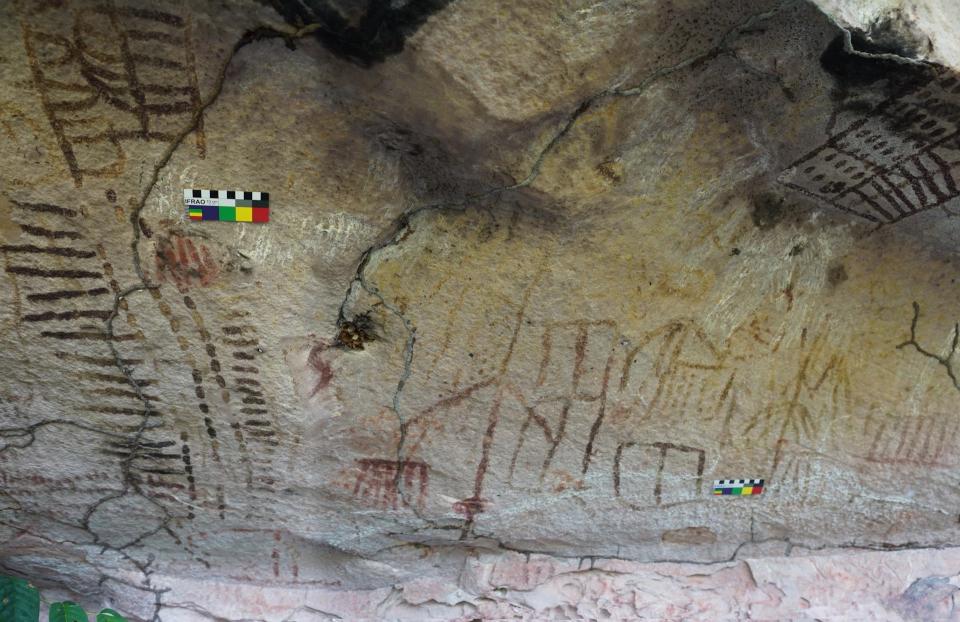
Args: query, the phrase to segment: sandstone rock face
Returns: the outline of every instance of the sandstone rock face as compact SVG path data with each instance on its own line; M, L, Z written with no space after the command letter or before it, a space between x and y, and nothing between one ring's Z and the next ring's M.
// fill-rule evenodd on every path
M954 75L956 9L946 2L860 4L794 1L502 2L109 2L22 0L0 5L2 40L0 249L4 260L0 296L0 567L95 609L109 605L134 619L442 619L923 620L956 618L960 440L956 238L960 235L960 76ZM270 223L196 222L185 217L184 188L270 192ZM764 479L762 495L713 496L714 479Z
M899 54L909 59L933 61L956 69L960 64L960 42L957 37L956 7L948 0L926 0L922 2L895 0L861 0L850 2L839 0L814 0L818 5L842 27L853 30L870 49L860 51L871 53Z

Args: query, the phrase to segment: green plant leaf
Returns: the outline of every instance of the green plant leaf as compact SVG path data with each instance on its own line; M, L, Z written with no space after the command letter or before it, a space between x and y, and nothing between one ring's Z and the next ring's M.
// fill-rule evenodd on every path
M49 622L88 622L86 612L78 605L70 601L65 601L52 604L49 611Z
M105 608L97 615L96 622L127 622L125 618L115 611L111 609Z
M0 576L0 622L37 622L39 615L40 599L38 590L27 581L19 578Z

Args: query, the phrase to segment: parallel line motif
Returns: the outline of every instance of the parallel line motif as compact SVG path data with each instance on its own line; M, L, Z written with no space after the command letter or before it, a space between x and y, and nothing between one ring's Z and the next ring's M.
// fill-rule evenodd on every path
M242 437L244 447L250 449L254 445L252 453L256 465L250 484L256 489L273 493L274 478L270 474L276 449L279 445L278 431L269 416L269 409L257 407L267 406L267 397L258 378L259 370L255 363L256 355L261 351L256 325L240 323L222 326L222 342L240 347L251 347L249 354L236 350L232 352L234 358L240 358L237 354L244 354L252 364L231 366L231 378L234 391L243 395L240 402L245 405L239 409L239 413L259 416L241 421L235 419L232 425L239 441ZM245 317L248 313L241 311L234 313L238 318Z
M73 12L73 26L45 21L27 12L21 14L21 32L31 77L43 110L76 187L81 187L85 178L113 177L123 173L127 163L126 143L133 141L158 141L169 143L176 139L179 126L195 116L194 131L199 157L206 157L202 110L194 59L191 21L174 14L157 10L146 11L106 2ZM161 69L167 84L151 82L144 69ZM52 211L42 204L29 204L25 209Z
M101 244L92 248L82 246L83 235L73 229L82 211L55 205L14 201L13 218L23 235L39 239L37 244L0 244L0 253L5 259L5 272L14 278L18 288L27 292L20 314L21 327L33 330L36 337L60 341L63 345L52 350L52 362L63 368L63 374L76 378L76 391L91 398L85 405L72 407L77 417L98 428L120 434L137 436L140 442L132 448L119 441L108 442L98 450L111 457L128 458L132 455L131 474L141 480L147 470L158 476L158 462L168 459L164 449L174 442L163 438L164 413L156 408L160 397L146 389L157 385L157 379L136 375L136 391L126 376L117 370L117 363L140 371L145 370L143 357L126 355L116 360L107 342L137 344L145 339L123 300L118 309L131 329L116 328L110 336L104 323L112 316L111 294L119 294L120 288L113 276L113 269ZM51 289L49 283L55 279L96 279L99 283L82 287L69 286ZM84 353L69 350L83 343ZM167 475L183 476L163 467ZM146 485L151 495L161 493ZM183 485L156 479L164 484ZM145 413L144 399L149 406Z

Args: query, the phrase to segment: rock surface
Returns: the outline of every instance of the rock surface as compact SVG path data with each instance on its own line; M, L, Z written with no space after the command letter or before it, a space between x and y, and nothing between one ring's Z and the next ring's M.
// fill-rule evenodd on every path
M932 61L956 69L960 66L960 41L957 36L956 5L950 0L925 0L921 2L902 0L814 0L818 5L842 27L853 31L867 48L863 52L901 55L907 59Z
M860 11L801 1L500 2L286 3L22 1L0 5L2 41L0 249L4 259L0 297L0 566L90 605L110 605L135 619L623 619L952 619L960 535L957 260L960 85L949 29L919 18L871 32L887 4ZM181 202L186 187L270 192L270 223L190 222ZM764 478L762 496L712 496L713 479ZM947 4L916 2L909 14L958 16Z

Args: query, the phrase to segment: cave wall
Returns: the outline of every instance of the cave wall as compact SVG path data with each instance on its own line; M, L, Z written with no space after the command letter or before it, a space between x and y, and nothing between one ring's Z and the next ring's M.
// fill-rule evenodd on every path
M957 239L960 90L947 30L923 15L957 13L944 4L845 7L800 1L498 2L21 2L2 3L0 201L0 339L0 567L81 602L110 605L136 619L465 619L522 616L710 619L921 619L953 615L958 517ZM185 217L182 195L188 187L270 192L270 223L194 222ZM712 495L714 479L763 478L763 494L737 498Z

